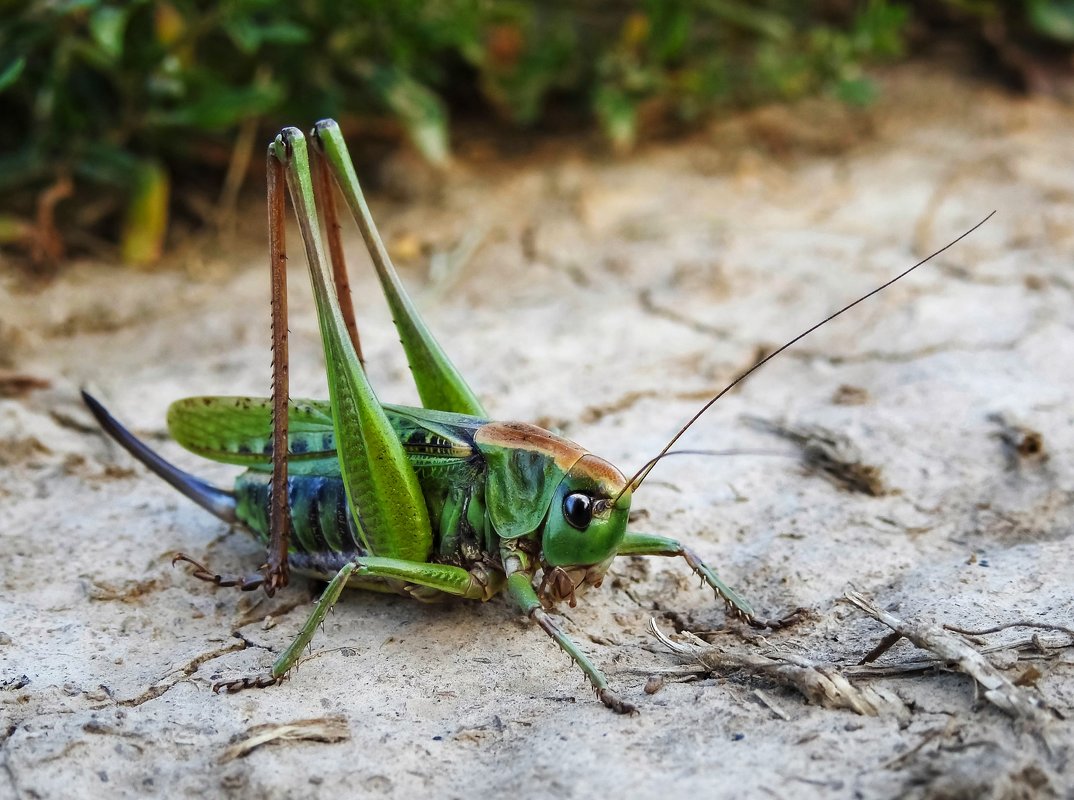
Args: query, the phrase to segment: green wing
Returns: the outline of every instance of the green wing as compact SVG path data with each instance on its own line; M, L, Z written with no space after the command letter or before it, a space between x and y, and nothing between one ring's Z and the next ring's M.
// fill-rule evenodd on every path
M168 409L167 424L172 437L185 448L210 460L262 470L271 470L272 443L271 402L269 398L225 397L191 397L174 402ZM289 470L295 474L340 474L330 404L326 401L293 400L289 407Z
M263 471L271 471L272 442L271 401L267 398L231 397L188 397L173 403L168 410L167 423L172 437L186 449L208 459ZM446 467L474 457L473 433L484 423L482 419L465 415L385 404L384 409L413 466L419 469ZM291 474L340 475L330 404L327 400L292 400L289 406L288 464Z

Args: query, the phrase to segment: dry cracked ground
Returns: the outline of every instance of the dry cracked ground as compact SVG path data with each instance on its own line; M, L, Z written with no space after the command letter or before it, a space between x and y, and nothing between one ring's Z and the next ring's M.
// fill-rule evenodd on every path
M163 414L173 398L204 393L265 394L268 384L267 274L259 249L227 253L193 245L159 273L139 274L99 263L78 263L44 286L6 268L0 288L0 548L0 797L114 796L359 797L587 796L1028 798L1074 796L1069 718L1074 701L1070 551L1074 510L1074 170L1072 109L908 71L889 78L882 104L862 118L821 103L754 113L617 161L560 143L542 144L518 164L463 142L459 163L435 185L400 161L381 185L412 186L413 198L382 190L372 204L425 315L496 418L537 421L634 470L718 388L772 347L951 240L996 208L995 218L933 263L806 339L718 403L684 440L685 447L750 451L742 456L669 458L636 495L634 528L684 538L766 614L808 607L799 625L763 636L743 630L679 563L627 559L561 619L641 714L618 717L599 705L577 669L503 600L432 606L349 592L289 683L265 690L215 697L211 683L265 668L300 627L316 586L301 581L274 599L215 588L169 566L179 549L229 572L257 566L259 547L181 498L102 437L78 399L79 386L92 386L123 421L183 466L225 484L233 470L200 462L167 440ZM350 239L356 298L371 377L386 400L415 402L397 342L354 234ZM292 259L292 385L295 396L325 394L317 330L301 258ZM980 683L958 668L959 656L914 647L843 599L856 590L905 622L982 654ZM674 653L648 630L649 619L687 653ZM864 668L857 663L884 640L893 646ZM1002 706L1009 692L1030 705L1027 714Z

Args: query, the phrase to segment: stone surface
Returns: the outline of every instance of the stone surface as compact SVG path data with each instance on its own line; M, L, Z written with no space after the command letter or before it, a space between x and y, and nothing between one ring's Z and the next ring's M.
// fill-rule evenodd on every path
M632 471L713 393L755 358L960 234L995 208L995 219L935 262L802 342L725 398L683 439L683 447L787 451L791 444L742 421L747 415L778 423L821 426L846 435L889 490L880 497L848 492L791 457L669 458L635 496L636 528L684 538L766 614L808 605L813 616L767 642L810 658L854 664L885 632L838 600L852 586L904 617L980 628L1023 619L1072 626L1074 598L1069 566L1074 494L1074 167L1070 147L1074 110L907 71L897 73L865 124L824 105L762 111L615 162L557 145L508 165L467 151L430 200L410 206L372 198L387 239L406 257L400 268L434 329L497 418L539 421ZM314 586L301 581L274 600L210 588L168 565L178 549L227 572L260 564L259 548L174 493L100 436L77 398L79 385L94 387L118 417L184 467L225 485L233 470L201 462L165 439L164 412L172 398L205 393L265 395L268 386L267 277L261 252L193 249L171 271L143 275L94 263L77 265L43 288L6 272L0 297L0 348L4 369L50 380L52 387L0 402L0 797L114 796L359 797L593 796L1070 797L1070 725L1033 734L982 701L965 675L927 673L867 682L905 705L906 714L868 718L807 704L799 695L743 673L682 681L683 664L647 634L647 620L719 630L725 613L679 563L628 560L574 609L560 609L565 625L642 714L619 718L603 708L566 658L505 602L432 606L349 592L290 681L281 687L217 698L209 684L265 667L298 630ZM385 400L415 402L400 350L355 236L351 241L353 283L370 374ZM291 260L293 395L324 395L317 330L301 258ZM281 741L225 762L223 752L254 725L343 716L351 739L338 743ZM1070 647L1035 657L1039 678L1007 652L994 657L1068 715L1074 700ZM1015 424L1039 433L1047 457L1019 457L1006 443ZM1003 644L1034 633L1024 627L982 637ZM760 645L723 633L717 641L747 649ZM885 658L914 656L903 642ZM477 243L471 258L444 258Z

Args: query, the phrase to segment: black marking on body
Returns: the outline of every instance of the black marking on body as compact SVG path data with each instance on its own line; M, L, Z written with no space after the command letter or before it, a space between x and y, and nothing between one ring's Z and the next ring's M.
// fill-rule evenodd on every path
M313 540L317 551L326 552L332 549L329 544L322 529L321 520L321 507L325 497L323 479L318 479L314 487L314 495L309 502L306 524Z
M354 551L348 552L343 551L339 552L309 553L293 552L289 553L288 562L294 571L309 574L328 580L333 577L342 567L351 562L356 558L366 555L365 551Z
M462 447L457 443L426 429L415 429L402 439L402 443L408 454L455 457L469 457L473 450L468 447Z
M293 513L290 540L292 553L365 553L350 514L342 479L337 477L292 475L288 480L288 500ZM236 486L239 519L266 542L268 534L268 512L271 490L269 477L266 473L248 472L238 478ZM323 527L330 519L336 536L329 537ZM339 539L341 547L338 552L330 543L330 539ZM293 514L296 508L305 508L305 513L298 515Z

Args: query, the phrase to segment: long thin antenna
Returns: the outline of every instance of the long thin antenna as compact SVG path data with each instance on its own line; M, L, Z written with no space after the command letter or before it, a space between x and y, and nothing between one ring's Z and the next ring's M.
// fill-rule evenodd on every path
M681 456L685 455L694 456L729 457L742 456L800 458L800 452L788 450L773 450L737 448L720 450L702 449L681 449L664 452L646 462L642 469L646 469L660 460L673 456Z
M769 361L813 332L865 300L882 291L964 239L988 221L997 212L994 210L983 219L968 230L944 246L888 281L840 309L796 336L760 360L744 372L739 375L711 399L705 403L669 441L656 457L651 459L640 469L636 472L613 502L613 505L627 490L636 491L657 463L666 456L677 441L699 418L721 398L747 377Z

